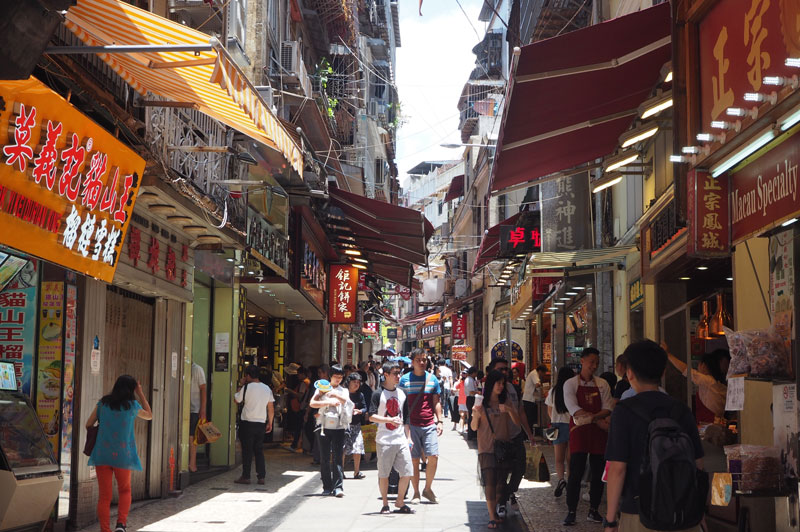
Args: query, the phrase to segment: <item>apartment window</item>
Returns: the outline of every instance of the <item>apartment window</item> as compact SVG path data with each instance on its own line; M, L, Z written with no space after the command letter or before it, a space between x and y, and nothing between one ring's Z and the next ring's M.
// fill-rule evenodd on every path
M443 208L444 202L443 200L439 200L438 203L438 214L441 215L443 214Z

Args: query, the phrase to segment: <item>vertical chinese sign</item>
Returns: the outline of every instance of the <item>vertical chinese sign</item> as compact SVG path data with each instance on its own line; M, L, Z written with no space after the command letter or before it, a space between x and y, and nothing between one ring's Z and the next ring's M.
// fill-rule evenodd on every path
M4 289L0 293L0 361L13 363L15 370L19 391L30 397L33 391L32 384L32 373L34 365L34 354L36 331L37 285L30 286L15 279ZM37 261L33 261L28 267L35 274Z
M54 454L58 457L60 424L60 398L61 394L63 338L62 334L64 323L64 282L43 282L40 299L39 340L37 369L36 410L40 421L53 448Z
M27 80L0 82L0 97L5 105L0 112L0 226L0 243L107 282L112 282L146 162L104 129L94 123L54 92L33 77Z
M593 245L590 223L590 198L588 174L582 173L571 176L560 178L540 185L542 233L542 252L559 252L586 249L591 249Z
M328 323L352 324L356 322L357 290L358 276L358 269L348 265L330 265L329 286Z
M689 232L687 255L697 257L727 257L730 252L730 239L728 178L724 176L720 179L714 179L707 171L693 170L687 173L687 217Z
M465 340L467 337L467 315L456 315L451 318L452 324L451 335L453 340Z

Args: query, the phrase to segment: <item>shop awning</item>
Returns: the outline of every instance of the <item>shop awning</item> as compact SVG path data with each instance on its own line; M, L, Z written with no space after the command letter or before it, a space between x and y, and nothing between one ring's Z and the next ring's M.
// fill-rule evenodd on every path
M299 174L303 174L303 156L300 148L293 140L228 54L223 45L209 35L138 8L120 0L80 0L66 14L66 25L86 46L144 46L211 45L211 51L176 51L112 53L98 53L99 57L146 99L146 105L158 105L158 97L173 104L192 107L221 122L280 152Z
M642 103L648 98L660 75L660 69L671 57L671 22L670 3L666 2L657 6L553 38L523 46L510 84L498 142L496 163L493 169L491 191L497 191L527 182L533 184L551 174L573 168L614 152L618 144L618 137L628 128Z
M457 176L453 178L451 182L448 190L443 201L448 202L461 197L464 191L464 174Z
M441 312L437 310L430 311L426 311L415 314L401 319L400 322L405 325L417 323L422 322L427 322L428 318L434 318L432 322L438 321L441 316Z
M553 268L576 268L594 266L604 264L620 264L624 263L627 255L638 248L634 245L595 249L581 250L566 252L554 252L536 253L531 255L528 264L528 270L543 270Z
M505 225L515 225L521 213L517 213L499 224L493 226L487 230L482 239L475 262L472 269L472 274L490 262L499 258L500 248L500 226Z

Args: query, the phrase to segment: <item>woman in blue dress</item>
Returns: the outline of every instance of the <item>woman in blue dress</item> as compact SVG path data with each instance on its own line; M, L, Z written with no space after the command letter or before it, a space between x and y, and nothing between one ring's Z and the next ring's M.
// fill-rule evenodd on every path
M99 490L97 513L102 532L111 532L110 523L110 506L113 494L112 477L116 477L119 497L117 523L114 532L126 532L127 518L131 503L131 472L143 470L137 453L134 430L134 422L137 417L147 420L152 420L152 411L139 383L130 375L122 375L117 380L111 392L99 401L86 423L87 430L99 421L99 427L96 442L89 459L89 465L96 467Z

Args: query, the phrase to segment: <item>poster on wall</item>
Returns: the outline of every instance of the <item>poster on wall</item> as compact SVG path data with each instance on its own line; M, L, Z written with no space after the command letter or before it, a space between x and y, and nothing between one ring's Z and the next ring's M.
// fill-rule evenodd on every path
M64 370L61 416L61 469L64 479L59 499L58 512L59 517L66 517L69 513L69 497L71 474L71 455L73 436L73 420L76 344L77 320L77 289L75 285L69 284L66 288L66 319L63 372Z
M38 359L37 367L36 408L38 416L47 436L53 447L54 453L58 457L60 422L60 406L62 367L63 338L62 334L64 323L64 282L43 282L41 286L40 307Z
M787 230L770 237L769 242L770 270L770 311L774 327L787 340L787 347L791 348L790 343L795 337L795 326L793 322L794 308L794 271L793 230Z
M0 293L0 361L13 363L19 391L30 397L32 393L32 378L36 332L37 285L38 267L38 262L32 259Z

